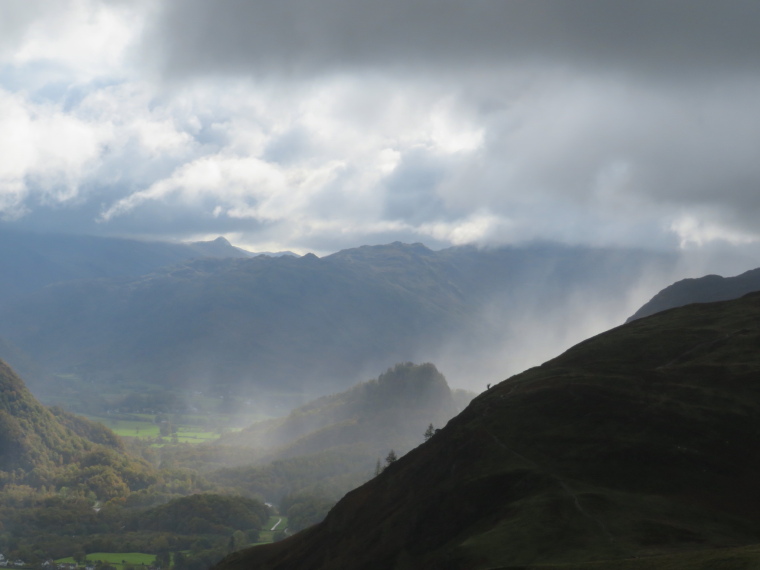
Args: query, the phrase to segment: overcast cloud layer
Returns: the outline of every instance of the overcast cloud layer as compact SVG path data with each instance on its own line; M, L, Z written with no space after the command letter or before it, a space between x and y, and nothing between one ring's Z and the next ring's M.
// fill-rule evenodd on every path
M169 239L201 239L222 234L252 250L288 249L321 253L368 243L419 240L433 247L464 243L501 244L542 238L577 243L665 248L754 247L760 239L760 4L755 1L601 1L293 0L278 2L243 0L10 0L0 4L0 212L2 226Z

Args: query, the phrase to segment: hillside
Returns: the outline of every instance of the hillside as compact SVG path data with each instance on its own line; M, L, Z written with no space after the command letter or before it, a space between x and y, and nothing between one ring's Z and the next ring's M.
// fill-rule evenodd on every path
M748 558L758 562L757 551L738 548L757 543L760 530L760 456L753 452L760 444L760 327L760 294L737 300L678 308L630 323L583 342L554 359L507 380L488 390L426 443L409 452L380 475L340 500L323 522L276 545L246 550L228 557L217 570L268 569L466 569L507 568L568 564L567 568L685 568L709 560L723 568L745 568Z
M4 268L0 276L0 305L16 297L58 282L105 278L136 277L156 270L161 267L184 262L197 257L249 257L249 253L233 246L223 238L207 242L195 242L190 244L142 241L138 240L62 234L43 234L0 230L0 267Z
M67 461L75 456L84 454L93 448L90 442L78 436L58 422L54 415L35 400L23 383L7 365L0 361L0 472L11 472L17 469L29 471L35 468L51 468L57 465L60 459Z
M220 455L196 453L175 454L171 460L188 462L194 460L194 466L203 470L210 481L240 493L264 497L267 501L280 505L292 494L309 494L330 501L330 506L347 492L367 480L392 449L399 456L421 443L429 426L440 427L456 414L458 404L443 375L431 364L396 364L377 378L360 384L344 392L320 398L294 410L285 417L259 422L239 432L227 434L210 447L219 450ZM258 460L255 465L238 465L221 469L211 461L231 455L228 450L248 449Z
M532 316L538 308L558 340L541 335L541 346L561 341L568 322L577 321L583 302L621 306L621 294L646 272L661 272L670 267L673 258L644 252L537 245L489 250L461 247L434 252L419 244L396 244L356 248L320 258L315 255L194 260L140 276L82 281L53 285L31 294L0 311L0 335L50 375L65 375L84 400L94 382L102 393L116 385L139 393L155 388L201 391L268 409L272 400L285 401L289 409L316 396L343 390L392 362L428 360L438 363L451 378L485 365L484 351L490 347L511 347L514 352L503 356L508 362L528 358L521 348L536 332ZM491 369L480 371L490 379Z
M4 362L0 361L0 492L8 484L19 485L24 484L36 488L47 486L53 488L64 485L83 492L92 492L97 498L106 499L127 494L131 490L138 490L157 480L157 475L148 464L126 454L121 440L105 427L58 409L50 410L39 403L27 389L23 382Z
M371 459L384 455L392 448L399 452L404 452L419 443L426 428L431 423L440 426L456 414L455 402L445 378L432 364L417 365L407 363L394 366L375 379L360 384L344 392L320 398L294 410L286 417L257 423L239 432L225 435L216 444L255 447L271 457L282 458L344 448L351 448Z
M748 271L740 275L728 278L717 275L709 275L698 278L681 280L667 287L659 292L633 315L629 317L628 322L671 308L678 307L693 303L701 303L721 301L735 299L752 292L760 290L760 268Z

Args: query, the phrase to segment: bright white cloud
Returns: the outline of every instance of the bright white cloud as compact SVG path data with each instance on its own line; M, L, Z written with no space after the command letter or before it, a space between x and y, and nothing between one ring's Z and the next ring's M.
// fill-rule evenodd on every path
M711 213L707 212L707 218L691 214L681 214L670 223L670 230L674 232L678 238L680 247L684 249L708 245L714 242L722 242L734 245L745 245L760 242L760 234L742 231L734 227L709 219Z
M705 2L692 3L699 17L689 25L674 20L668 36L642 16L659 13L659 2L637 2L637 34L606 44L599 30L624 26L619 9L582 0L572 9L560 2L491 4L479 10L455 2L433 3L368 5L329 0L274 6L258 2L33 0L0 4L0 148L9 159L0 164L0 210L21 225L43 207L64 229L74 204L87 206L90 226L76 230L127 233L139 226L139 233L170 237L218 232L292 249L322 249L397 239L428 239L437 245L551 239L575 242L660 245L745 242L760 233L760 165L755 156L760 144L760 73L749 54L759 52L755 36L743 35L757 10L737 7L720 11ZM736 26L725 42L700 43L718 19ZM376 23L397 20L394 37L376 32ZM651 64L651 46L658 46L658 65ZM294 44L291 26L303 30ZM586 18L592 9L599 21Z
M48 203L66 202L77 197L80 181L88 176L96 166L102 147L110 137L109 130L101 125L88 123L63 112L55 105L31 103L22 96L0 90L0 132L5 133L0 139L0 190L2 215L12 218L21 215L29 206L25 201L30 196L35 202Z

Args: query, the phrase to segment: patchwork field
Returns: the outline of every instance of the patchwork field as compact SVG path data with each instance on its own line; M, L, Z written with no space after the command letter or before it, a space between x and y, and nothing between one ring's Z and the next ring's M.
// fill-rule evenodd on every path
M197 417L191 416L182 416L178 421L182 423L167 422L157 422L155 415L143 414L135 414L115 416L111 415L98 415L88 414L88 418L103 424L120 436L152 440L154 445L162 445L168 443L202 443L216 440L224 433L239 431L242 427L227 427L234 421L239 422L239 418L215 417L210 418L206 416ZM253 423L257 418L252 416L249 421ZM215 424L215 428L209 428L209 423ZM166 424L162 431L162 423Z

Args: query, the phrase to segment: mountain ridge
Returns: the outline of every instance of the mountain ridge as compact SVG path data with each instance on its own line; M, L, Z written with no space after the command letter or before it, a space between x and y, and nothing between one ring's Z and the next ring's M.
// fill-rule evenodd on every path
M251 387L291 395L291 406L321 394L342 390L368 376L368 371L386 368L390 362L449 359L442 365L464 367L478 362L477 354L488 344L509 344L499 336L531 308L540 305L543 314L564 310L582 292L596 299L616 296L608 291L625 289L646 268L659 271L671 266L671 257L640 252L566 247L547 244L489 250L463 247L435 252L420 244L396 244L355 248L320 258L315 255L191 260L137 276L83 281L48 286L0 310L0 335L51 375L74 375L108 386L116 381L114 370L137 386L141 382L175 388L207 390L217 397L229 391L242 398L254 397ZM525 337L516 323L511 334Z
M183 262L200 257L247 257L252 254L231 245L223 238L207 242L177 243L69 234L46 234L0 229L0 266L5 269L0 275L0 302L7 303L17 297L55 283L91 279L133 277L154 271L161 267Z
M628 318L626 322L654 314L661 311L693 303L702 303L728 300L737 298L749 293L760 290L760 267L733 277L724 277L712 274L697 278L689 278L678 281L663 289Z

